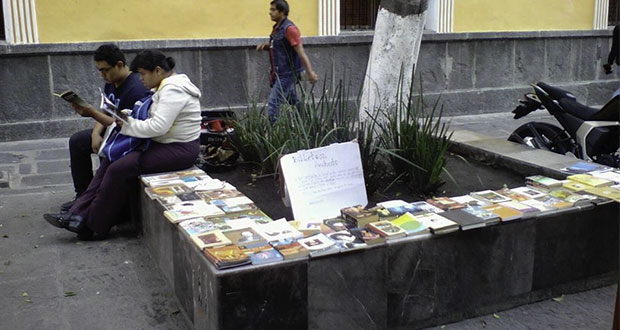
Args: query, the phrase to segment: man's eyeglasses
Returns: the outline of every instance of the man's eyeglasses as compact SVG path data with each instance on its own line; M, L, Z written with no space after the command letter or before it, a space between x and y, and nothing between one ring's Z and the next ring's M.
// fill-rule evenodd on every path
M106 74L114 67L110 66L109 67L99 68L97 68L98 71L102 73Z

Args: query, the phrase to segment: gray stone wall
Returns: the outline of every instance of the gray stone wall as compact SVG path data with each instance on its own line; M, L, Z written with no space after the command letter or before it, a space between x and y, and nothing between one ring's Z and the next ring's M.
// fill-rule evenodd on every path
M614 75L605 75L601 69L610 47L611 31L559 31L503 33L424 34L417 68L416 91L421 77L426 103L432 103L440 95L446 116L510 111L531 82L544 81L571 90L584 103L591 105L603 104L619 84ZM92 53L99 43L76 44L0 45L0 141L9 141L69 136L77 130L92 126L91 122L76 115L65 102L52 96L52 92L73 89L93 103L98 102L98 89L103 83L93 65ZM178 72L186 73L203 90L202 105L204 109L244 109L250 100L265 101L268 91L268 52L255 52L254 45L267 39L254 38L250 39L148 41L120 42L119 46L127 52L129 62L140 49L157 47L176 59ZM346 78L350 83L355 94L363 81L372 38L372 33L360 34L356 33L332 37L308 37L303 40L314 68L324 82Z

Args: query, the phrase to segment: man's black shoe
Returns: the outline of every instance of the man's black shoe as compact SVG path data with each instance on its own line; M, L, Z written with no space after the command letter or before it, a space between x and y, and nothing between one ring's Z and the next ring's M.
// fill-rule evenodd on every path
M69 211L69 209L73 206L76 201L78 197L77 195L75 196L73 200L66 202L61 205L61 212L65 212Z
M59 228L63 228L75 233L79 233L83 231L84 225L84 219L78 215L74 215L70 213L64 213L52 214L46 213L48 214L44 214L44 219L49 223L54 226Z

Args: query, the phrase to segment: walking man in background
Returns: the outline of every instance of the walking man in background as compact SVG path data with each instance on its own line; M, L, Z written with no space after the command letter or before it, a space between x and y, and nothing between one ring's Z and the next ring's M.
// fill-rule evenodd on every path
M279 106L285 102L293 105L297 104L295 85L304 69L308 79L311 83L315 83L318 79L317 75L313 72L310 62L304 50L301 40L301 36L297 27L288 19L289 9L288 3L284 0L275 0L270 2L270 9L269 13L271 20L275 22L270 37L270 42L257 45L256 50L269 50L271 67L270 78L270 82L271 90L268 99L268 114L271 122L275 122L278 116Z

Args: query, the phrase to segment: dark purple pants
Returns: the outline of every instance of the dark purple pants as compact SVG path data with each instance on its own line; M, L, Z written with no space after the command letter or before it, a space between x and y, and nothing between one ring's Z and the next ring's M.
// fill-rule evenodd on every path
M111 164L107 158L102 160L100 165L87 189L77 200L69 212L82 216L86 221L86 226L94 232L103 234L108 232L110 228L121 221L122 210L129 200L132 190L136 188L136 179L143 174L147 174L187 169L193 165L199 154L200 148L199 139L191 142L163 144L151 141L149 148L145 151L134 151Z

